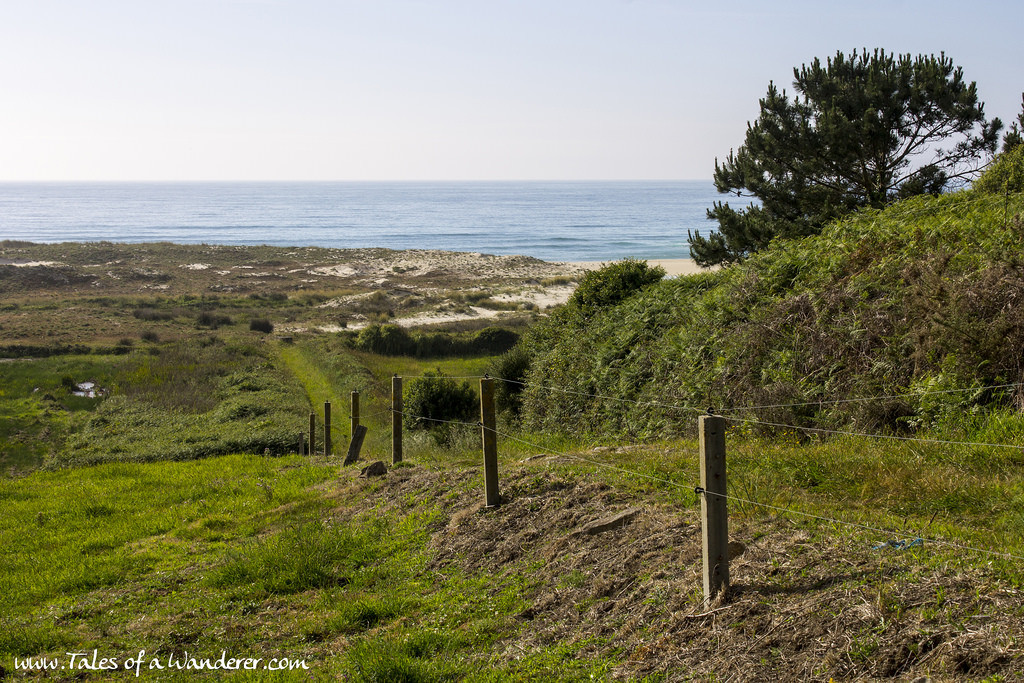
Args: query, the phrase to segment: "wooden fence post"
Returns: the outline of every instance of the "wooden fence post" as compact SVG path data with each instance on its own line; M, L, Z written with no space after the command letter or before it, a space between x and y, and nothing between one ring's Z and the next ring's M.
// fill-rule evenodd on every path
M314 455L315 453L316 420L314 411L309 413L309 442L308 455Z
M324 402L324 453L325 457L330 457L331 453L331 405L329 401Z
M709 602L721 592L727 591L729 584L728 523L727 515L725 437L726 420L722 417L707 415L699 418L700 474L702 526L703 566L703 580L705 601Z
M358 460L363 442L367 431L367 427L363 425L357 425L354 430L346 456L342 465L346 466L354 463Z
M403 401L402 378L395 374L392 379L392 442L393 464L397 464L401 462L403 458L403 434L402 432L404 412Z
M500 503L498 481L497 442L493 378L485 377L480 380L481 430L485 480L485 503L487 507L497 507Z
M360 423L360 415L359 394L358 390L351 392L351 408L350 412L351 418L350 437L354 438L358 427Z

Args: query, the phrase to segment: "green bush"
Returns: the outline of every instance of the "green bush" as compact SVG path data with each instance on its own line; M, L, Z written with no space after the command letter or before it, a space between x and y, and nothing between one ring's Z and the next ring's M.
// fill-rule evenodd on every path
M503 353L514 347L518 341L519 335L513 331L498 327L491 326L483 329L477 332L473 341L473 346L476 352L482 354L494 354Z
M145 321L160 321L171 320L174 316L170 312L161 311L148 307L144 307L133 310L133 316L138 319Z
M402 326L390 325L371 325L363 329L356 338L355 346L362 350L383 355L410 355L416 346L409 334Z
M370 325L358 333L352 343L357 349L382 355L424 358L439 358L457 356L490 355L502 353L513 347L519 339L519 335L513 331L497 327L487 327L473 334L436 331L409 331L397 325Z
M222 314L218 314L208 311L203 311L198 314L196 324L198 328L218 329L220 326L231 325L233 321L229 316Z
M452 444L458 426L449 423L478 422L478 396L468 382L457 382L439 370L427 371L422 378L411 381L403 397L405 414L402 422L408 430L428 430L437 442L442 445Z
M532 359L530 351L524 346L516 346L500 356L491 363L489 373L500 381L495 382L495 397L496 409L500 412L507 413L514 418L521 413L522 395Z
M616 305L644 288L661 280L666 275L662 267L649 267L646 261L626 259L606 265L599 269L586 274L569 300L569 305L577 308L586 316L590 316L605 308Z

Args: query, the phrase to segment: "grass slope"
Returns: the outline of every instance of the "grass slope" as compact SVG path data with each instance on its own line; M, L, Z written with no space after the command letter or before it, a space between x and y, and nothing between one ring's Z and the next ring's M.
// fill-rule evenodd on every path
M30 475L0 483L0 539L7 559L0 567L0 674L60 680L135 678L134 671L24 673L13 668L29 656L69 664L69 652L97 652L122 664L145 648L148 662L229 656L260 658L260 670L233 674L237 680L492 681L685 680L732 676L789 680L933 676L943 678L1013 677L1021 666L1024 615L1014 583L975 560L930 545L901 552L871 550L878 537L805 523L798 518L749 516L738 510L732 527L741 554L733 560L733 596L728 603L704 606L700 592L700 530L690 493L561 456L503 465L501 509L482 509L482 480L478 468L400 466L381 479L364 480L319 459L226 456L185 463L121 463ZM581 455L641 470L655 461L667 469L693 470L692 442ZM221 678L225 672L143 669L143 679ZM588 534L586 526L627 509L639 511L633 521L618 529ZM262 669L274 657L304 663L309 669L285 674Z

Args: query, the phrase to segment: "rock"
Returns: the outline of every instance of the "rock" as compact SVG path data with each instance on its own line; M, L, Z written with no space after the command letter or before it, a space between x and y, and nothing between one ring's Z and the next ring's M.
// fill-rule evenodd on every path
M362 469L359 477L368 478L368 477L383 476L387 474L387 468L382 461L376 461Z
M621 528L630 522L640 513L640 509L634 508L630 508L613 516L604 518L588 524L575 533L582 535L594 535Z

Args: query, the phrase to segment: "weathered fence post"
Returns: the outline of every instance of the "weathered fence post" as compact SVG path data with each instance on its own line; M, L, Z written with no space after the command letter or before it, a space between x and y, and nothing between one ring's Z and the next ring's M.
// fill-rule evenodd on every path
M309 444L308 455L315 455L315 450L316 420L314 411L309 413Z
M500 503L498 483L497 442L493 379L485 376L480 382L481 427L485 482L485 503L487 507L497 507Z
M395 374L392 379L392 442L393 464L397 464L403 460L403 440L402 427L404 406L403 408L402 378Z
M362 425L357 425L354 430L346 456L343 463L344 466L352 464L358 460L363 442L368 431L366 426Z
M324 402L324 453L325 457L329 457L331 454L331 405L329 401Z
M723 417L708 415L699 417L700 475L702 527L704 601L709 602L721 592L727 591L729 584L728 527L726 489L725 431L726 421Z
M358 425L360 424L360 416L359 393L357 390L351 392L351 408L350 412L351 418L350 436L354 439Z

